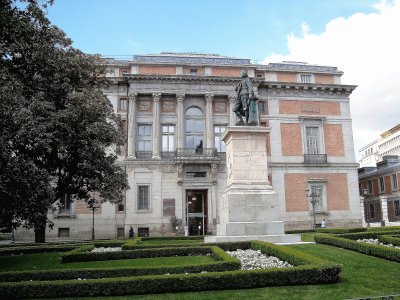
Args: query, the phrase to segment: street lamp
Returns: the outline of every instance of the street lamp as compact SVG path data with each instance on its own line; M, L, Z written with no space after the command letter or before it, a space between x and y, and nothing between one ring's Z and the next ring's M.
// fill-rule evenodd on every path
M363 189L364 202L364 210L366 215L367 227L370 227L370 214L369 209L370 211L369 203L366 203L365 198L367 197L368 193L367 189ZM366 208L365 206L366 204L367 206Z
M92 210L92 239L94 242L95 238L95 225L94 221L95 209L96 211L99 207L100 209L100 203L94 198L90 198L87 203L88 208Z
M319 200L320 195L321 191L321 188L318 188L318 192L314 191L316 190L311 189L311 194L309 188L307 188L305 189L306 195L312 205L313 215L313 228L317 227L316 226L316 220L315 207Z

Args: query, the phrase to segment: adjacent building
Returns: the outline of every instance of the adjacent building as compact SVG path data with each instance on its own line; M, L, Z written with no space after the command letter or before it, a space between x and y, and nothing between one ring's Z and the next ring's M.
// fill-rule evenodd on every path
M399 156L400 154L400 124L398 124L386 131L380 134L378 138L360 149L359 154L361 158L359 162L360 167L375 167L378 162L382 161L384 156L396 155Z
M376 167L363 167L359 169L359 189L362 207L364 212L364 223L370 225L375 225L379 226L384 224L386 225L393 224L400 225L400 193L399 189L400 181L400 161L398 156L394 155L395 156L383 156L382 160L378 162Z
M219 202L225 189L227 174L226 167L225 146L221 139L227 127L235 125L236 119L232 110L236 97L235 88L240 79L240 70L247 70L254 83L260 117L259 124L271 128L265 143L265 150L268 156L268 179L278 194L281 212L286 229L309 228L313 225L314 215L317 224L324 218L330 227L360 225L362 219L358 191L358 177L353 142L349 98L355 86L341 84L340 79L343 73L335 67L314 65L298 62L271 63L267 65L253 63L249 60L208 54L188 53L164 53L153 55L136 55L128 59L105 59L109 78L113 84L104 91L123 121L122 129L126 135L126 146L116 150L119 156L117 163L126 170L130 187L126 192L124 201L117 205L104 203L96 210L89 210L84 202L63 199L59 212L54 215L55 229L48 232L48 238L90 238L94 216L96 238L125 237L132 226L136 235L170 235L172 230L171 220L177 219L173 224L181 233L187 224L190 235L214 234L219 218ZM26 236L21 230L20 237Z

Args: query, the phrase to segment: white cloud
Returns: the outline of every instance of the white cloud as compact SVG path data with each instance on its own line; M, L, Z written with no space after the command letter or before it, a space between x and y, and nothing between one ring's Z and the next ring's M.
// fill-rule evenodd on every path
M304 22L301 27L301 36L297 37L292 34L288 36L288 46L289 54L285 56L274 54L264 59L265 63L285 60L298 61L306 61L312 64L336 66L345 73L342 77L342 84L353 84L358 86L350 98L356 156L361 147L376 139L379 133L390 128L400 122L400 45L399 41L400 23L400 0L390 1L383 1L374 5L377 11L369 14L357 13L347 18L338 18L331 21L327 24L324 32L320 34L313 34L312 29Z

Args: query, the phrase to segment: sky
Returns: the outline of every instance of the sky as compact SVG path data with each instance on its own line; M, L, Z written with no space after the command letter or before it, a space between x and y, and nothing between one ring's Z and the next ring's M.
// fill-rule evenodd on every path
M400 46L398 40L400 29L400 0L134 0L57 0L48 10L48 16L52 23L61 28L74 42L73 46L85 52L107 56L146 54L153 54L163 52L194 52L211 53L242 58L248 58L260 63L279 62L284 60L299 61L322 65L336 66L343 72L342 83L358 86L350 97L351 112L353 121L353 131L356 157L360 148L376 139L380 133L389 129L400 122Z

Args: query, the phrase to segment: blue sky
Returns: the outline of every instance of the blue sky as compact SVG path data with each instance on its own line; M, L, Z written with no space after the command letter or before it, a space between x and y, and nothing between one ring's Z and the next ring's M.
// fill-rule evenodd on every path
M286 37L290 34L300 35L302 22L306 22L316 34L323 31L327 22L338 17L347 17L357 12L369 13L375 10L371 5L377 1L367 0L282 0L278 1L250 0L241 1L237 0L105 0L56 0L48 15L52 22L64 30L73 41L75 46L86 52L107 55L121 55L144 54L164 52L203 52L261 60L268 55L274 53L287 54Z
M400 122L400 94L399 90L400 67L398 35L400 31L400 0L182 0L57 0L48 10L48 16L51 21L65 31L74 42L74 46L88 53L105 55L120 55L151 54L163 52L203 52L250 59L265 63L286 60L302 61L314 64L337 66L343 72L342 83L358 86L350 98L355 154L363 146L376 139L381 132L387 130Z

